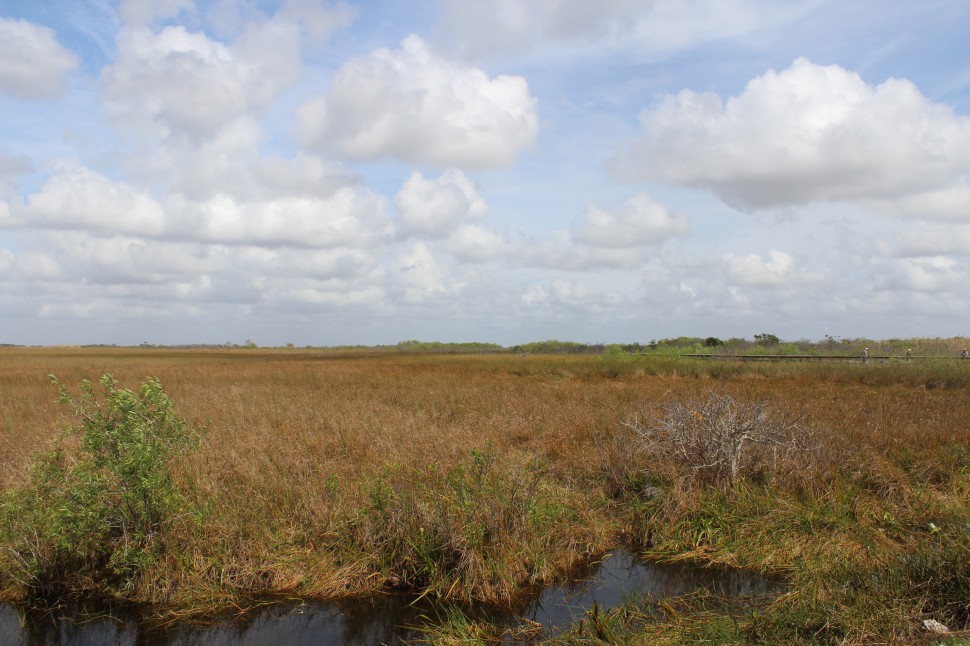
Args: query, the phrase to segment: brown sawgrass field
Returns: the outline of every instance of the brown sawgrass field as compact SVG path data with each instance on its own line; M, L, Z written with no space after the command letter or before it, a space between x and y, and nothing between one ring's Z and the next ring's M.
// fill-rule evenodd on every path
M924 617L968 624L968 571L951 565L970 555L970 362L748 364L656 357L465 355L282 349L201 350L88 348L0 348L0 489L24 487L30 462L71 419L57 402L48 374L71 386L112 373L122 387L135 389L147 377L158 377L179 413L203 433L200 449L175 464L176 479L204 510L202 523L171 529L170 548L127 593L89 580L85 585L96 593L174 604L212 604L251 593L283 593L326 598L392 588L415 589L448 598L512 603L523 585L556 579L577 561L619 544L633 545L655 558L684 558L779 574L791 580L794 591L761 617L732 623L742 639L771 634L779 641L891 640L913 637ZM701 402L713 391L741 401L767 401L772 411L798 419L816 441L810 464L756 468L728 488L696 482L679 466L649 454L624 424L635 412L663 416L665 402ZM689 639L687 616L717 617L728 611L705 609L664 614L635 629L652 638ZM920 579L956 570L941 586ZM874 589L862 580L863 573L886 579ZM7 598L26 593L8 578Z

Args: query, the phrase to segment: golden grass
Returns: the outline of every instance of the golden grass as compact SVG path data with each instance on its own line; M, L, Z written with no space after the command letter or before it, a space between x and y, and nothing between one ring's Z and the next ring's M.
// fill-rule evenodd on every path
M124 387L135 388L146 376L158 377L181 415L205 431L202 448L179 466L178 479L193 486L192 496L208 509L204 525L185 538L185 549L146 574L139 598L171 601L257 592L282 592L321 597L360 593L413 577L409 583L464 598L509 599L518 583L555 578L581 557L624 541L649 543L656 556L695 558L790 574L835 559L873 568L888 566L926 537L926 526L966 523L970 494L970 362L871 364L747 364L644 358L615 364L596 356L435 355L297 350L0 349L0 488L22 485L31 456L46 445L63 419L47 374L69 385L110 372ZM823 437L823 465L808 483L752 482L727 492L696 490L666 479L656 500L639 500L630 478L664 469L638 453L634 439L621 423L640 407L660 412L663 401L701 399L713 389L741 399L767 400L775 409L804 416ZM450 472L469 468L472 451L492 451L496 462L496 491L504 491L537 464L545 471L540 502L553 512L531 516L496 545L470 546L459 525L442 526L441 544L463 550L455 562L465 563L433 581L417 576L421 564L396 562L366 541L375 540L373 486L384 476L412 492L399 500L421 512L396 516L403 531L432 512L462 518L458 498L442 502ZM914 601L903 613L924 607Z

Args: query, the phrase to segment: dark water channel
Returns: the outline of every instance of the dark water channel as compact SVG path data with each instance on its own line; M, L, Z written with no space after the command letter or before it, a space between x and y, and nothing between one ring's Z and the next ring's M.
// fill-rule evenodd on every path
M11 605L0 605L0 646L36 646L45 645L110 646L240 645L255 646L318 645L323 644L372 646L380 644L396 644L422 638L420 627L429 625L446 610L441 606L402 595L388 595L370 599L335 603L291 602L272 603L242 616L227 616L205 622L180 622L152 626L136 608L113 608L94 612L77 607L42 613L24 611ZM608 609L635 595L649 595L655 599L680 595L705 588L725 597L769 595L785 591L783 584L729 570L705 569L681 565L647 564L625 551L616 551L577 573L575 582L567 586L551 586L536 592L534 599L516 612L492 613L475 611L469 614L512 626L524 618L551 629L566 628L595 602L600 609Z

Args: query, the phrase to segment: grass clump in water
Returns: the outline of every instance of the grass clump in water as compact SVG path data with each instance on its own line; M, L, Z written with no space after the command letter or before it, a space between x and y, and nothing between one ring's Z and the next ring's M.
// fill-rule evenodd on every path
M100 378L101 394L88 379L81 382L77 398L51 375L51 380L59 389L59 402L69 407L80 423L58 435L50 449L34 458L26 485L5 491L0 506L0 514L9 563L6 569L28 596L49 596L65 593L114 591L129 594L136 588L143 573L166 553L174 525L196 514L172 476L171 462L198 445L199 435L178 415L158 380L147 379L137 392L119 388L111 374Z
M667 486L646 503L644 525L653 529L651 556L785 573L793 590L756 614L737 616L715 609L687 612L686 623L706 626L733 625L742 640L788 643L860 643L915 639L923 620L933 619L960 631L970 626L970 557L970 521L966 505L966 473L945 428L937 431L914 415L913 435L902 432L908 422L894 407L891 415L865 410L867 425L848 434L781 414L771 414L767 403L711 394L705 399L689 398L666 406L663 416L641 416L627 423L644 454L644 465L664 476ZM675 634L685 622L679 611L663 630ZM715 641L733 641L731 635Z
M568 493L549 481L540 465L533 463L522 465L499 462L493 449L473 450L468 458L448 470L437 464L415 469L388 468L371 486L369 502L357 520L355 534L361 551L373 554L388 586L419 590L442 598L509 602L524 584L537 583L577 557L577 546L593 542L592 530L568 498Z

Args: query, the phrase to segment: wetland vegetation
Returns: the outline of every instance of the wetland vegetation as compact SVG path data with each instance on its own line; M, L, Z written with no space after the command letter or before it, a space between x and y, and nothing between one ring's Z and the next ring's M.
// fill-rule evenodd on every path
M211 612L272 595L330 601L396 590L455 603L456 610L421 637L433 643L491 642L516 630L459 608L514 607L531 589L563 580L576 565L621 546L654 561L734 568L785 581L787 591L754 602L699 592L671 599L639 598L609 612L594 609L565 631L528 637L561 643L681 643L687 641L787 643L869 643L926 639L924 620L940 621L958 634L970 624L970 362L955 359L966 340L909 340L870 344L873 356L902 356L909 347L921 360L820 363L709 361L685 356L695 341L542 355L539 348L463 348L324 349L0 348L0 583L4 600L36 604L81 597L143 602L170 616ZM857 356L854 342L827 340L848 356ZM752 342L748 351L772 351Z

